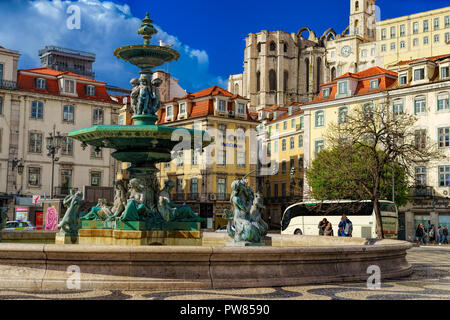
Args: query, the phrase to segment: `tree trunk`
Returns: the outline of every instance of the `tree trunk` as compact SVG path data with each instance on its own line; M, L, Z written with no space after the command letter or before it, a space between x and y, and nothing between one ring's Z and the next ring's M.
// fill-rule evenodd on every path
M382 223L382 219L380 209L379 203L378 199L374 199L373 202L373 208L375 213L376 221L377 238L380 239L384 239L384 235Z

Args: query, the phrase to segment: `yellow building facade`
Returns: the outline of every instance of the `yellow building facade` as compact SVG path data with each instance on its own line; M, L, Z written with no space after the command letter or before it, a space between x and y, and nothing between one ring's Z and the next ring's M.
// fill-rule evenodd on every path
M414 59L444 55L450 53L450 7L443 8L391 19L384 20L379 23L377 41L378 39L378 54L382 57L385 68L390 68L394 64L400 61L405 61Z

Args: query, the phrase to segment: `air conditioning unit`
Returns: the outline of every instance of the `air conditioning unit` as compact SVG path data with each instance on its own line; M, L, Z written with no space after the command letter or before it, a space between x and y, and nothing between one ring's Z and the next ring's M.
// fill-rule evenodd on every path
M215 201L216 199L216 194L211 194L210 193L209 198L211 201Z

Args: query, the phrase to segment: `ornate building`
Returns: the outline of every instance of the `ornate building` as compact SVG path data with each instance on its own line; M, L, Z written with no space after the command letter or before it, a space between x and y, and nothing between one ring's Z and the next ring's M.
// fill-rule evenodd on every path
M232 92L250 99L250 108L256 111L274 105L287 106L292 102L309 102L319 91L319 85L327 83L348 72L355 73L376 66L388 68L401 61L441 55L450 52L450 7L379 21L379 8L375 6L376 0L350 0L349 26L339 35L331 28L327 30L319 37L307 27L302 28L296 33L288 33L281 31L262 31L258 33L250 33L246 40L244 55L244 70L242 74L230 75L227 88Z

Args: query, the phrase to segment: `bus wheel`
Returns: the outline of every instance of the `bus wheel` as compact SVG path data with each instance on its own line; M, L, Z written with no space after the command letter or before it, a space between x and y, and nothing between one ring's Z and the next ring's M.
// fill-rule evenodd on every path
M302 235L302 231L300 229L296 229L294 232L295 235Z

